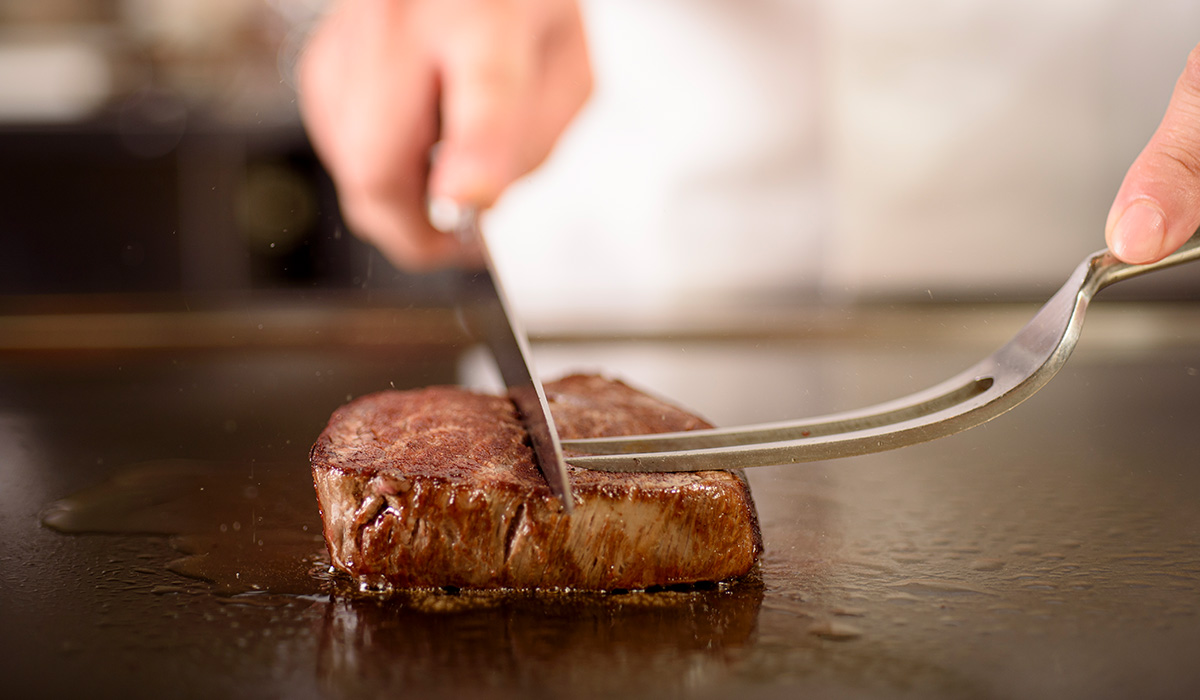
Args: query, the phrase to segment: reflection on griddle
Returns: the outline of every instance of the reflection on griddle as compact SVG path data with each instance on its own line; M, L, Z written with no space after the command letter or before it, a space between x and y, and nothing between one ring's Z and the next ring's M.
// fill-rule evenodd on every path
M266 464L234 464L182 459L171 459L134 464L119 470L108 480L51 504L43 513L43 524L61 532L76 534L140 534L169 536L170 545L183 556L169 563L171 572L210 583L212 592L222 596L258 592L287 595L310 595L320 593L327 578L319 573L328 567L308 465Z
M68 534L144 535L147 542L165 537L179 556L167 565L168 571L188 577L198 588L172 586L168 577L153 589L160 593L209 592L222 598L197 597L188 604L204 606L203 599L249 606L287 607L301 596L324 609L315 672L325 692L334 697L371 696L402 689L409 695L423 691L443 696L482 694L497 687L615 690L631 675L653 677L657 685L683 690L732 676L751 650L765 589L758 572L739 582L693 588L608 594L573 592L398 591L373 595L360 594L349 579L330 574L308 469L294 465L240 464L177 459L140 463L117 470L108 480L53 503L42 512L44 525ZM280 628L281 620L262 628Z
M517 687L560 690L617 691L632 677L651 677L685 690L730 676L752 642L763 597L762 581L754 575L746 580L707 590L612 594L564 593L403 592L386 597L336 596L326 610L317 669L324 690L335 697L375 696L387 689L403 689L407 693L436 692L447 698L485 694L488 688Z

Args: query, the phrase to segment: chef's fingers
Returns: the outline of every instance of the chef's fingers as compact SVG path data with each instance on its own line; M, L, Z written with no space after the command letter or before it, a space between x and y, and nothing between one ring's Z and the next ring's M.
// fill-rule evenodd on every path
M562 134L578 114L590 96L593 86L593 77L583 22L577 4L569 1L562 9L553 26L549 28L539 48L539 72L536 95L532 103L534 112L526 122L527 135L522 142L519 164L522 174L534 169L546 159Z
M365 241L373 245L396 267L416 272L435 269L459 263L464 255L461 244L451 235L434 229L427 220L423 199L406 196L394 198L359 197L350 190L340 195L341 206L347 226Z
M442 55L442 139L429 186L433 195L460 203L487 206L493 203L509 184L542 162L590 92L591 76L581 18L575 0L487 0L471 15L472 21L462 26Z
M532 94L534 73L534 56L523 20L515 15L517 2L499 1L473 3L476 10L454 20L458 23L439 53L441 84L441 139L431 175L430 189L434 196L465 204L489 206L516 176L515 154L524 109Z
M396 266L413 269L441 266L455 259L457 245L453 238L434 230L425 217L426 182L429 152L437 132L436 111L437 91L433 63L419 38L420 32L406 3L343 0L311 36L298 68L300 106L312 144L336 185L343 218L352 232L377 246Z
M1164 118L1149 142L1130 168L1117 194L1106 224L1106 237L1110 250L1120 259L1130 263L1147 263L1161 259L1184 243L1200 226L1200 45L1189 54L1185 68L1176 85Z

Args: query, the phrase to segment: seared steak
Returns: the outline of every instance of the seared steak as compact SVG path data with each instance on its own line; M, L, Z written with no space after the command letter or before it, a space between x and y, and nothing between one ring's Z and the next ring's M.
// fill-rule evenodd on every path
M756 513L743 475L719 471L667 474L611 474L568 467L576 498L574 514L564 515L537 468L516 410L507 398L473 393L452 386L369 394L337 409L311 451L312 470L332 563L368 588L413 588L418 587L627 589L729 579L750 571L762 547ZM703 420L615 381L576 374L545 386L560 435L567 438L674 431L709 427Z

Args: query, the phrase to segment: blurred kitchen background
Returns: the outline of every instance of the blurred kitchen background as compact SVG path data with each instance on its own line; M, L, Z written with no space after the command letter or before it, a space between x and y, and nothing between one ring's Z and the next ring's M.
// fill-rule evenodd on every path
M813 302L1030 300L1044 298L1084 255L1103 246L1104 217L1125 169L1153 132L1189 50L1200 40L1200 5L1192 0L918 0L901 4L872 0L586 0L584 7L598 81L594 98L547 165L513 189L488 218L494 249L516 303L534 328L566 319L617 318L753 304L808 304ZM306 31L326 7L320 0L0 0L0 295L24 299L63 295L221 294L256 298L380 289L416 303L438 297L439 277L400 274L341 227L331 186L310 151L298 118L289 73ZM1198 287L1183 273L1157 282L1157 294L1188 297Z

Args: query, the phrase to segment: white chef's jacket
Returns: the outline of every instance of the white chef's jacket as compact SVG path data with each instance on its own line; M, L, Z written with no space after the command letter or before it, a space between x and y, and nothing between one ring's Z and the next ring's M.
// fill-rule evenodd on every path
M816 294L852 297L1021 293L1061 281L1084 254L1103 246L1104 217L1124 171L1153 132L1189 50L1200 40L1200 4L1192 0L914 0L593 0L584 7L597 81L594 97L545 166L512 189L489 216L488 226L517 307L530 318L597 309L608 313L684 306L711 297ZM1034 246L1037 256L1017 254Z

